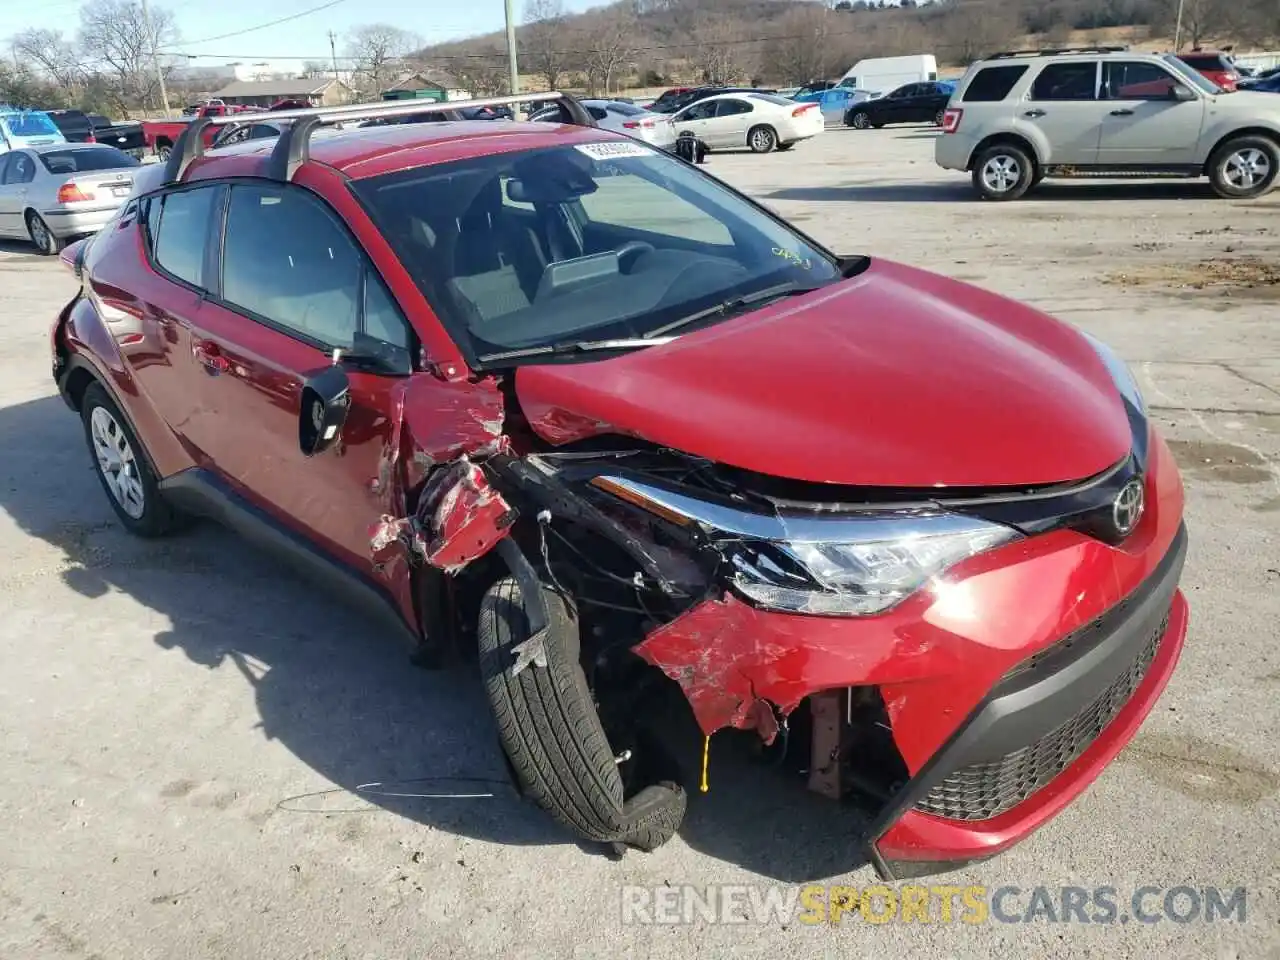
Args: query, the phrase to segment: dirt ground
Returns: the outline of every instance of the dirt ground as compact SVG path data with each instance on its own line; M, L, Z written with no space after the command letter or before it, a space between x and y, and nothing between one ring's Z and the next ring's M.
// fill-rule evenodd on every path
M66 271L15 243L0 246L0 571L0 954L3 960L198 958L642 957L925 956L1280 957L1277 856L1280 845L1280 468L1280 193L1254 203L1223 203L1199 183L1047 183L1023 202L978 204L965 179L932 165L932 130L908 127L861 133L834 129L786 154L714 156L707 170L745 189L836 249L908 261L1027 300L1108 340L1132 365L1186 475L1191 552L1184 580L1193 618L1180 669L1138 737L1083 798L1023 845L941 882L1058 887L1247 886L1247 922L898 924L634 926L621 923L623 885L873 883L858 847L860 820L713 749L709 794L694 797L682 835L657 852L613 861L579 845L508 791L481 691L470 675L419 671L353 612L215 528L156 545L131 541L117 526L92 473L77 420L53 394L47 327L74 287Z

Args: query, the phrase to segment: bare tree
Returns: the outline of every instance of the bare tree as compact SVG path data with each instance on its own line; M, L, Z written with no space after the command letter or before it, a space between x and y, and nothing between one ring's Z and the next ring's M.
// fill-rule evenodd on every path
M543 76L549 90L556 90L567 67L564 37L566 16L562 0L527 0L524 9L523 28L520 32L519 60L533 72Z
M744 27L730 19L709 12L698 15L695 19L691 34L694 40L693 64L699 74L699 79L712 84L729 84L751 72L745 42L748 38Z
M75 91L82 87L86 78L86 70L74 45L59 30L33 28L15 35L11 41L14 56L44 75L55 84L69 91Z
M766 42L762 57L762 66L766 75L788 82L802 83L826 77L834 64L829 35L832 30L832 13L822 6L813 4L797 7L789 11L777 22L777 37Z
M509 74L506 55L494 46L490 46L482 50L477 51L476 55L457 62L449 69L460 86L475 96L493 96L509 94Z
M330 76L333 70L332 65L321 60L307 60L303 64L299 75L304 78L318 78Z
M620 71L634 54L637 21L625 9L619 13L608 16L584 34L583 39L586 51L584 68L586 74L588 91L593 94L600 92L607 94L613 87Z
M115 107L128 119L130 107L140 103L146 106L155 106L158 95L158 82L152 62L153 49L163 51L176 43L178 35L171 12L153 5L149 10L152 34L148 34L140 2L136 0L94 0L81 8L79 41L82 52L99 71L113 78L108 92ZM161 69L171 69L166 63Z
M356 28L346 40L345 50L353 62L354 83L357 89L369 93L378 93L404 71L406 58L422 45L420 39L410 32L390 24L371 24Z

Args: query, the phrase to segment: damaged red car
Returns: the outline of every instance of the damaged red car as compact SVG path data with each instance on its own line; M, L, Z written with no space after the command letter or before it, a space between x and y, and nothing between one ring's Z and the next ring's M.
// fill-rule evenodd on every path
M1126 365L1092 337L1026 306L951 279L869 256L840 256L697 167L642 143L594 128L579 103L559 97L565 123L451 122L332 129L335 124L425 108L397 103L279 112L281 135L209 152L198 119L165 165L148 170L113 223L62 255L82 284L52 328L53 376L79 417L104 489L122 524L143 537L169 534L196 517L212 517L294 557L364 601L430 665L475 658L510 768L522 791L583 838L652 850L679 828L690 787L656 757L665 747L637 733L638 699L647 688L679 686L703 735L754 737L789 756L811 789L872 811L866 855L885 879L931 874L994 855L1027 836L1080 794L1131 738L1170 679L1187 631L1188 606L1178 586L1187 547L1180 476Z

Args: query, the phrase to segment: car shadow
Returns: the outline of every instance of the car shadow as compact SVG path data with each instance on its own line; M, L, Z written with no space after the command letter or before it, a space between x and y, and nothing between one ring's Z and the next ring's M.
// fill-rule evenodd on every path
M152 638L157 647L182 654L194 666L212 671L236 670L252 688L261 725L245 738L248 751L257 735L279 742L327 782L323 790L271 799L280 815L357 814L382 810L443 831L504 844L549 845L575 842L570 835L511 788L480 682L470 666L438 671L410 668L408 651L323 590L219 527L206 523L178 536L150 542L129 536L115 519L90 461L78 419L57 396L0 408L0 443L7 452L0 470L0 506L24 533L59 550L58 575L67 587L90 600L120 591L170 622ZM691 801L681 835L694 849L785 882L841 874L860 865L861 821L778 776L768 776L748 755L749 737L724 733L712 741L709 794L696 791L703 739L673 684L662 693L658 721L673 739ZM603 846L579 842L585 852L603 856Z
M29 256L33 259L45 259L31 242L11 239L0 239L0 253L6 253Z
M823 187L789 187L762 194L762 199L820 202L896 202L975 203L980 202L967 179L959 178L953 181L877 183L873 182ZM1034 201L1132 201L1208 199L1215 196L1208 184L1189 180L1165 180L1129 182L1098 182L1081 179L1073 181L1045 181L1007 208L1013 212Z

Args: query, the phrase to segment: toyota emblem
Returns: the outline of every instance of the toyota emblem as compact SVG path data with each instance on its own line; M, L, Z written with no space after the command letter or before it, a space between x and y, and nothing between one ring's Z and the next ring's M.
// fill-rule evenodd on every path
M1112 519L1117 534L1122 537L1128 536L1137 526L1142 516L1144 508L1144 485L1141 478L1134 478L1124 485L1113 502Z

